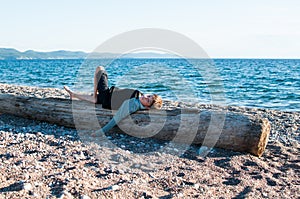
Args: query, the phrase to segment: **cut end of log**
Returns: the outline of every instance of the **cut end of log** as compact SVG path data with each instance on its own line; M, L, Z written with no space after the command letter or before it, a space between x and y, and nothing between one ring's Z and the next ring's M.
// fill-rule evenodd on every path
M271 127L270 123L268 119L262 119L261 122L261 134L256 147L253 147L253 151L252 149L251 153L258 156L259 157L261 157L263 153L264 152L268 142L268 140L270 133Z

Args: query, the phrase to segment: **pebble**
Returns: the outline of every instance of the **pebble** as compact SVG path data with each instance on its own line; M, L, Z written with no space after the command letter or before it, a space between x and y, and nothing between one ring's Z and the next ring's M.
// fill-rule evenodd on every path
M125 171L121 169L120 170L119 168L118 173L122 175L125 174Z
M205 146L201 146L198 151L198 155L207 155L205 154L209 153L210 150L211 149Z
M263 192L262 195L264 197L268 197L268 194L265 192Z
M63 194L58 198L61 199L73 199L73 198L72 194L65 190L61 193Z
M144 199L145 198L156 198L156 197L151 195L151 194L146 191L144 191L142 195Z
M140 168L142 166L139 164L134 164L133 167L136 168Z
M30 189L31 191L33 187L32 186L30 183L24 183L23 186L24 190L30 191Z
M197 189L199 189L200 186L197 182L195 185L194 183L194 188Z
M120 189L119 185L113 185L107 189L115 191Z
M92 199L90 197L86 195L83 195L79 198L82 199Z

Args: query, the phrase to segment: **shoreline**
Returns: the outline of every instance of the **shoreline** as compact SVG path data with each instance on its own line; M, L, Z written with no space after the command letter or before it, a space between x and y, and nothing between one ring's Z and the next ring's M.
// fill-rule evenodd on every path
M268 145L262 157L258 158L248 154L219 149L212 149L206 157L198 155L199 146L192 145L182 154L178 156L178 151L182 145L165 145L159 141L151 139L140 139L120 134L112 134L107 136L116 146L105 146L101 140L91 140L88 133L52 124L22 118L0 113L0 168L3 172L0 178L0 196L6 197L71 198L125 197L130 198L180 198L184 197L221 198L298 198L300 191L299 184L300 162L298 158L300 149L300 113L231 106L225 107L203 104L199 104L196 108L205 109L215 109L219 110L227 108L231 111L258 115L269 119L272 126ZM22 90L16 90L14 85L0 84L0 93L8 93L22 95L33 95L37 97L55 97L68 98L68 94L61 89L45 89L26 87ZM163 151L159 151L160 147L165 147Z

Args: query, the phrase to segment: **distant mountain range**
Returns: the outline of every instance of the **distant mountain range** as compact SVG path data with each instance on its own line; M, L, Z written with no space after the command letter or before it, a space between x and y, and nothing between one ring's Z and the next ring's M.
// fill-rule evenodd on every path
M28 59L78 59L93 58L97 59L98 58L113 58L120 57L121 55L122 54L108 53L88 53L80 51L69 51L63 50L47 52L41 52L30 50L22 52L12 48L0 48L0 60L7 60ZM123 58L178 58L177 56L169 54L164 54L148 52L141 52L139 53L133 53L125 55L122 55L122 59Z

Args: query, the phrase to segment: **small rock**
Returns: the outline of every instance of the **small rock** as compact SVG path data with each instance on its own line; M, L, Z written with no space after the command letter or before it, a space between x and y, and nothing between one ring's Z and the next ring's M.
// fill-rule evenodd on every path
M205 188L201 187L199 189L200 193L204 193L205 192Z
M119 174L125 174L125 171L120 169L118 171Z
M108 189L115 191L120 189L121 188L117 185L113 185Z
M30 177L30 175L26 173L23 174L25 180L28 180Z
M79 198L82 199L92 199L90 197L86 195L83 195Z
M142 166L139 164L134 164L133 167L136 168L140 168Z
M265 192L263 192L262 195L264 197L268 197L268 194Z
M63 191L61 196L60 199L72 199L73 197L69 192L65 191Z
M24 183L23 187L25 191L26 190L28 191L32 190L33 187L32 186L30 183Z
M154 178L156 177L151 173L148 173L149 177Z
M154 155L158 157L161 157L163 155L159 152L155 152Z
M146 191L144 191L143 194L143 198L153 198L153 196L149 193Z
M212 149L205 146L201 146L198 152L198 155L202 156L206 156L210 151Z
M197 189L199 189L200 186L197 182L195 185L194 183L194 188Z

